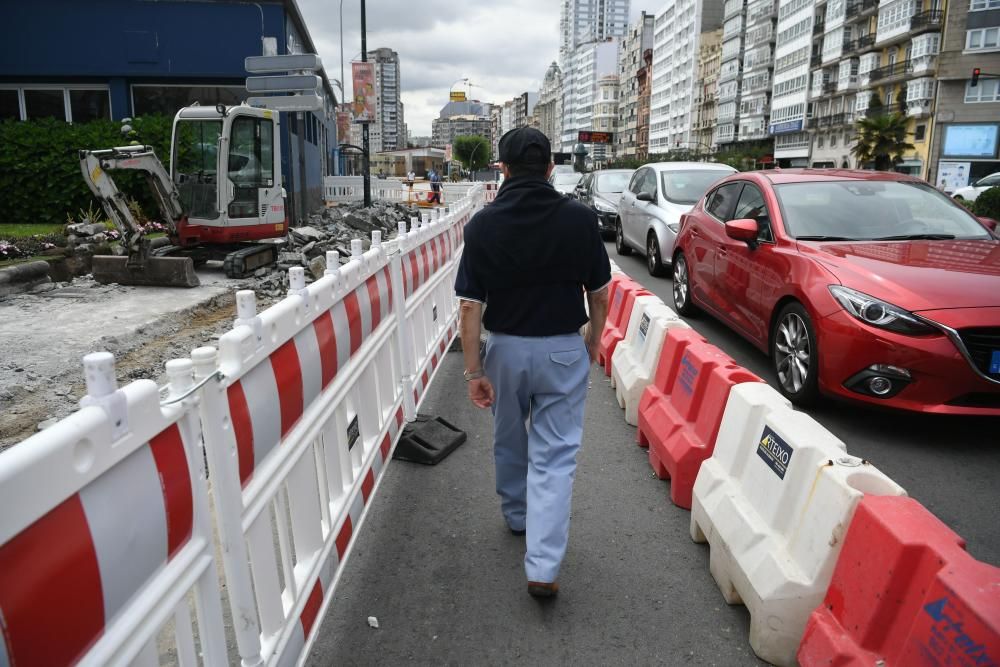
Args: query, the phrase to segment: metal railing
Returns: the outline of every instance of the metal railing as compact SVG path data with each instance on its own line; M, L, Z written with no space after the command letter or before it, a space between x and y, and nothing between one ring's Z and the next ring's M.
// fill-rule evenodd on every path
M934 26L939 26L942 22L944 13L943 10L926 10L911 17L911 30Z
M868 74L870 81L876 81L906 74L912 71L912 60L904 60L871 70Z

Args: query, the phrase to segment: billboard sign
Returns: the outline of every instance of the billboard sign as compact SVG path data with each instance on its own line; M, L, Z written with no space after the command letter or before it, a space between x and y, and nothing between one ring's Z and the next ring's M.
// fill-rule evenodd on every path
M463 91L452 91L449 96L451 102L462 102L466 101L466 93Z
M608 144L612 143L613 134L608 132L586 131L578 131L578 142L583 143L604 144Z
M802 131L803 127L803 120L801 119L787 121L770 124L770 134L782 134Z
M445 146L445 161L448 162L452 161L453 157L453 147L450 143Z
M366 62L352 62L353 95L352 110L354 122L374 122L376 113L375 68L374 63Z
M337 133L338 143L350 143L350 137L351 117L349 104L340 104L336 113L337 129Z
M938 187L949 193L953 192L968 185L971 166L971 162L961 162L939 161L938 166Z

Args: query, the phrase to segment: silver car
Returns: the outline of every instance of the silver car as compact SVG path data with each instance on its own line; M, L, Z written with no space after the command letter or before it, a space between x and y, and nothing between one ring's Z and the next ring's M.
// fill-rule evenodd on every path
M681 215L689 211L715 182L737 171L727 165L715 163L685 162L650 163L636 170L620 200L616 225L616 250L619 255L629 255L634 249L646 256L648 272L656 277L665 273L665 264L669 264L679 226Z

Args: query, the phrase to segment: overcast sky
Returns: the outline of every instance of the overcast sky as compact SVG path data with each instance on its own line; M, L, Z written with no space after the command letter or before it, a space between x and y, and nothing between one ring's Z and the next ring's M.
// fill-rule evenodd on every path
M405 121L413 136L431 136L431 121L448 101L449 88L464 89L472 99L500 103L524 92L537 92L547 67L558 57L559 37L559 0L368 0L367 4L367 45L369 51L384 46L399 53ZM338 0L297 0L330 79L340 79L340 32ZM350 96L350 61L360 59L360 0L346 0L343 4L344 71ZM633 21L643 8L641 0L632 0ZM470 88L456 81L466 77L474 85Z

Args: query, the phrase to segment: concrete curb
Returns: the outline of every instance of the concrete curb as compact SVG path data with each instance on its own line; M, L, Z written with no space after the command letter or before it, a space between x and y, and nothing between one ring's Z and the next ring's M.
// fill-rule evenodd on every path
M0 297L8 296L27 292L37 286L51 281L49 277L49 263L45 261L35 261L16 265L0 270Z

